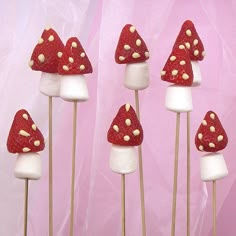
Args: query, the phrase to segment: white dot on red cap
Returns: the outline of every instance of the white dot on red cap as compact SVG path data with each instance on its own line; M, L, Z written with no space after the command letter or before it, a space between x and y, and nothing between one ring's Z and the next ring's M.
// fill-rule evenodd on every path
M141 40L139 39L136 40L136 45L139 46L141 46Z
M204 151L202 150L204 149L202 145L200 145L199 148L200 151Z
M42 44L44 41L41 37L38 41L38 44Z
M75 60L71 57L68 58L68 59L70 63L73 63L74 61Z
M170 59L170 61L175 61L176 60L176 56L171 56Z
M224 136L223 138L223 135L219 135L217 138L217 139L219 142L223 140Z
M210 114L210 118L214 120L215 119L215 115L216 114L212 113Z
M207 121L205 120L203 120L202 123L202 125L206 126L207 125Z
M125 50L129 50L130 48L131 47L127 44L125 44L124 47Z
M54 39L54 36L52 35L50 35L48 39L51 43Z
M81 58L85 57L85 53L83 51L80 55L80 57L83 57Z
M179 49L185 49L185 46L181 44L180 46L179 44Z
M28 152L32 149L25 147L21 150L25 153L26 152Z
M146 58L147 58L151 55L150 54L147 50L145 53Z
M134 28L136 27L132 26L130 28L130 32L133 33L134 33L136 29Z
M185 60L181 60L179 64L181 65L185 65L186 64Z
M40 142L41 141L38 140L34 141L34 146L40 146Z
M72 42L72 47L77 48L77 43L76 42Z
M189 75L186 73L185 72L182 76L183 79L185 80L189 79Z
M141 132L137 129L133 131L133 135L136 136L138 136L140 133Z
M187 29L189 30L186 30L186 34L187 36L191 36L192 34L191 30Z
M201 133L198 134L198 139L202 140L201 139L203 138L203 134Z
M29 137L31 135L29 133L24 130L20 130L19 133L19 135L21 135L25 137Z
M172 75L174 76L178 74L178 70L172 70Z
M131 138L127 135L125 135L123 139L125 140L123 141L129 141L130 139Z
M125 107L126 111L128 112L130 108L130 104L126 104Z
M34 61L32 60L30 60L29 65L31 68L34 64Z
M84 70L85 68L85 66L84 65L80 65L80 70Z
M119 132L119 127L117 125L113 125L113 129L117 132Z
M28 120L28 115L27 114L23 114L22 117L26 120Z
M132 56L135 60L136 59L140 57L140 54L135 52L132 54Z
M49 27L48 25L45 29L46 31L47 29L47 31L51 29L50 25Z
M206 54L205 51L203 51L202 54L203 58Z
M38 57L38 59L42 64L45 60L45 58L44 54L40 54Z
M161 71L161 76L162 76L166 75L166 71L162 70L164 71Z
M130 126L131 124L131 120L130 119L126 119L125 122L127 126Z
M215 146L215 144L211 142L209 143L209 147L214 148Z
M198 43L198 39L194 39L193 43L195 47Z
M58 52L57 55L60 59L61 58L63 54L62 52Z
M63 65L63 67L62 67L64 71L69 71L69 67L67 65Z
M119 60L122 61L126 60L125 59L123 56L119 56Z
M32 126L32 128L35 132L37 128L37 127L34 123Z
M210 130L211 132L215 132L215 127L214 126L210 126Z
M194 50L194 55L197 56L199 55L199 51L198 50Z
M188 42L186 42L185 45L189 50L190 48L190 43Z

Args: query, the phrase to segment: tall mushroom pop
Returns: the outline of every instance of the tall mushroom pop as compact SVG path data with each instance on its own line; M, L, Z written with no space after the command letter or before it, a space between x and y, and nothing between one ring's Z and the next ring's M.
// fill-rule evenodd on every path
M223 155L219 151L224 149L227 145L228 141L228 137L216 113L212 111L208 111L205 116L196 134L195 139L195 144L197 149L202 152L209 152L201 157L200 166L201 180L207 182L212 181L213 185L213 195L212 193L213 199L213 236L216 236L216 180L222 179L228 175L228 170Z
M60 96L60 78L58 75L57 71L59 59L62 55L62 51L64 46L60 38L56 32L51 28L47 27L43 32L38 42L33 51L29 64L32 70L36 71L40 71L42 72L40 84L39 88L41 93L49 97L49 236L53 236L53 160L52 127L52 109L53 103L52 98Z
M42 134L33 121L29 113L23 109L18 111L15 115L9 134L7 142L7 148L10 153L18 153L17 159L16 161L14 173L15 177L21 179L25 179L25 204L24 227L24 236L28 235L27 234L27 223L28 201L28 184L29 180L36 180L40 179L42 173L41 160L39 152L43 150L45 146L44 142L44 138Z
M148 63L146 62L149 58L149 52L145 43L141 36L139 34L134 26L130 24L126 24L123 28L121 33L119 39L115 54L115 61L119 64L126 64L125 72L124 85L127 88L135 91L135 96L136 110L138 118L140 119L139 98L139 90L146 89L149 85L149 72ZM145 206L144 185L143 168L142 153L142 149L141 145L138 146L139 160L140 187L141 208L142 224L142 235L145 236L146 234Z
M70 224L70 236L73 236L74 232L74 198L75 164L76 148L76 144L77 108L77 102L86 102L89 98L88 90L85 76L84 75L93 72L92 66L80 42L76 37L73 37L68 39L58 66L58 72L61 76L61 84L60 95L63 100L74 103L73 120L73 133L72 156L72 166L71 189L71 201Z
M121 106L117 114L113 120L108 132L107 136L108 142L112 143L111 151L110 156L110 167L112 171L116 173L121 174L122 196L122 208L121 206L122 212L122 236L126 236L125 217L125 175L131 173L135 171L137 167L137 155L135 147L141 145L143 138L143 131L142 127L134 110L132 106L128 104L124 104L126 105Z

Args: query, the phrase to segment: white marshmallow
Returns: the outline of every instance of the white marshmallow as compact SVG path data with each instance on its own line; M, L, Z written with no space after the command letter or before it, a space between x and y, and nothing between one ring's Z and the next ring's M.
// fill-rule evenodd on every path
M169 85L166 92L165 105L168 110L176 112L187 112L192 111L193 107L192 100L191 89L190 87L175 85Z
M19 153L15 165L15 167L14 174L16 178L24 179L39 180L42 174L42 169L41 158L39 153Z
M134 146L124 146L112 145L110 155L110 167L112 171L121 174L128 174L134 172L137 168L137 154Z
M61 81L60 96L63 100L70 101L74 101L83 102L88 100L89 98L88 90L85 76L83 75L63 75Z
M125 73L124 86L128 88L128 89L137 90L142 90L148 87L149 85L149 71L148 64L147 62L143 62L141 63L137 63L127 64L126 66Z
M202 181L210 181L217 180L223 178L228 175L228 171L223 155L220 153L212 153L202 156L200 162L200 167L201 177Z
M41 93L47 96L58 97L60 96L60 88L61 80L60 75L59 75L56 73L48 73L42 72L42 74L40 82L39 89Z
M202 79L200 68L199 63L198 61L191 61L192 68L193 72L193 83L192 85L193 87L200 86Z

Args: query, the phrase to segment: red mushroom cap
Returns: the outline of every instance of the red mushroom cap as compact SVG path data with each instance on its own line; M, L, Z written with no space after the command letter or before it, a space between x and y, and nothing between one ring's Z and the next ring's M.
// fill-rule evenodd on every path
M196 61L200 61L204 59L205 53L203 44L198 34L192 21L188 20L186 20L183 24L178 36L176 40L173 48L177 48L181 45L184 45L185 47L189 52L190 59Z
M84 74L91 73L93 72L92 66L79 40L75 37L71 37L67 42L65 48L64 46L63 54L59 62L58 69L58 73L62 75Z
M7 147L9 152L12 153L23 153L34 152L38 152L43 150L45 146L44 139L43 135L34 123L28 112L26 110L22 109L17 112L14 118L9 134L7 142Z
M215 152L219 151L223 149L227 146L228 140L227 134L226 133L216 113L212 111L208 111L205 116L196 134L195 139L195 144L198 150L200 151L211 152Z
M115 59L116 63L120 64L124 64L133 63L143 62L149 59L149 52L146 45L144 41L137 31L133 25L129 24L126 24L122 30L118 43L115 54Z
M128 104L124 104L126 105L121 106L108 131L107 138L110 143L123 146L136 146L141 144L143 140L143 131L142 127L132 106Z
M180 49L178 48L174 48L165 65L161 73L161 79L168 82L183 86L191 86L193 82L193 73L191 63L189 56L189 54L184 48Z
M51 28L46 28L43 32L40 39L39 40L33 51L29 64L32 69L32 70L45 72L50 73L57 73L57 71L59 59L62 55L62 53L64 46L61 40L56 32Z

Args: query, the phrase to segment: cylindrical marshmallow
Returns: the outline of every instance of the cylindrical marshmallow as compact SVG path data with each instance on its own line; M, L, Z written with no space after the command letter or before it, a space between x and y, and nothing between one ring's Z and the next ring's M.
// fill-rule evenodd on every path
M73 102L74 101L83 102L88 100L89 98L88 90L85 76L83 75L63 75L61 80L60 97L64 100Z
M58 97L60 96L60 88L61 80L60 76L56 73L48 73L42 72L42 74L39 87L41 93L47 96Z
M125 87L129 88L127 89L138 90L142 90L148 87L149 85L149 71L148 64L147 62L143 62L141 63L137 63L127 64L126 66L124 83Z
M204 181L210 181L217 180L223 178L228 175L228 171L226 163L222 154L220 153L211 153L203 156L200 161L200 167L201 179Z
M19 153L15 165L15 167L14 174L16 178L24 179L39 180L42 174L42 167L41 158L39 153Z
M197 61L191 61L192 68L193 72L193 82L192 86L195 87L200 85L202 80L201 72L200 69L199 62Z
M191 88L190 87L175 85L169 85L166 92L165 105L168 110L176 112L187 112L192 111L193 107L192 100Z
M121 174L128 174L134 172L137 168L137 154L134 146L124 146L112 145L110 155L110 162L109 160L110 167L112 171Z

